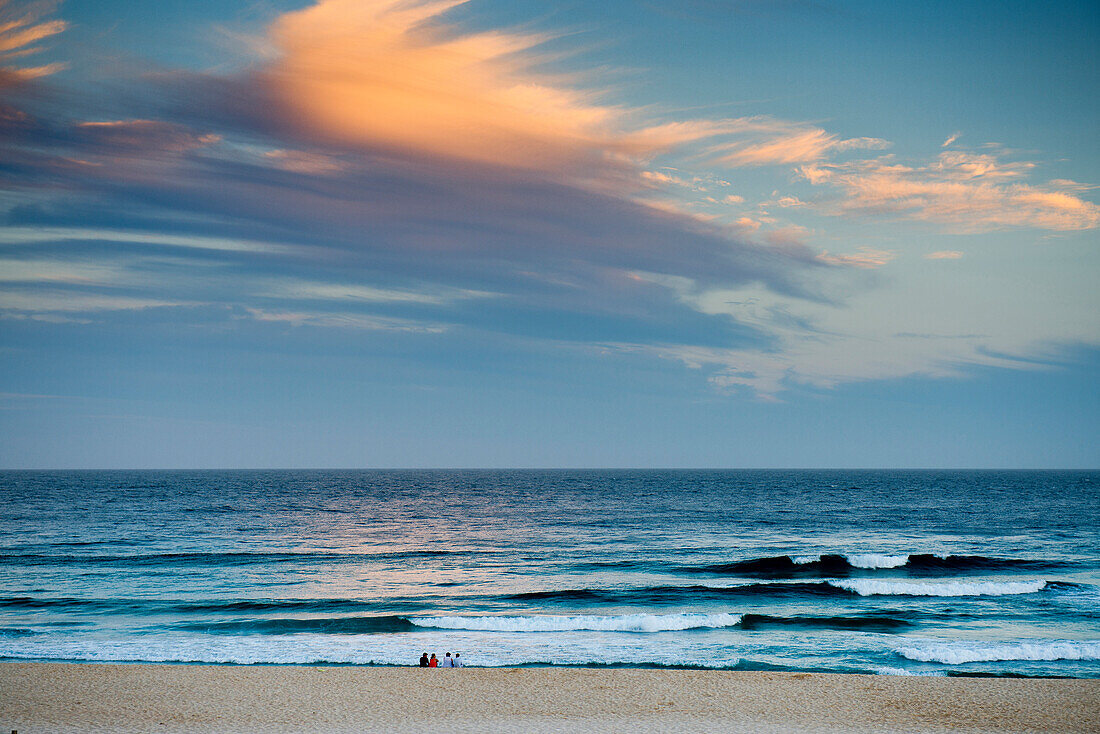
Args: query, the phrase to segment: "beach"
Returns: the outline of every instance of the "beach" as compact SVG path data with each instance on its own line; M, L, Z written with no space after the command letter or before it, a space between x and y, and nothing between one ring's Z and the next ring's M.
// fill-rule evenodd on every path
M7 732L271 732L691 732L714 731L751 732L1092 732L1100 729L1100 681L1093 679L1006 679L719 671L575 668L426 670L400 667L0 663L0 730Z

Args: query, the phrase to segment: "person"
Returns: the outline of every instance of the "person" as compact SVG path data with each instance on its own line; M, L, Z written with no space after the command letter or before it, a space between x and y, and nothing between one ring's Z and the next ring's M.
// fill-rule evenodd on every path
M460 668L464 666L463 662L460 658L460 653L456 652L453 659L453 667Z
M429 661L428 655L425 651L419 660L419 667L428 667Z
M446 668L450 668L455 667L453 659L451 657L451 653L446 651L445 656L442 662L442 667Z
M432 668L438 668L439 662L435 654L433 653L428 663L427 667Z

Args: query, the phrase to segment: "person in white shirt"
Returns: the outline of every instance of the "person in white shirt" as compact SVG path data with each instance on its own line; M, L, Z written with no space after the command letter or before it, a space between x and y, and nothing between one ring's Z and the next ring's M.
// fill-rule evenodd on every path
M447 652L440 666L445 668L449 667L455 667L455 661L451 657L451 653Z
M452 667L460 668L464 666L463 662L460 658L460 653L456 652L452 662Z

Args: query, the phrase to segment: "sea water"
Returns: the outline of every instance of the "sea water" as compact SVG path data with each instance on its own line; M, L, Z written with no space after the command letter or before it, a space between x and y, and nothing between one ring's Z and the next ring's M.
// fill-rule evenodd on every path
M415 665L422 652L460 652L468 666L624 666L885 673L1100 677L1100 472L895 471L607 471L362 471L0 472L0 659L133 662Z

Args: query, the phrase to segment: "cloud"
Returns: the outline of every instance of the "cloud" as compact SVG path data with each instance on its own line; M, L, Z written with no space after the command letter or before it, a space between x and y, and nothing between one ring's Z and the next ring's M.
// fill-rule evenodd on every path
M844 151L858 149L882 149L890 146L887 141L868 137L844 139L823 129L798 123L764 117L726 121L725 133L734 134L744 139L721 143L711 148L714 163L732 167L774 165L787 165L820 161L833 154Z
M64 69L66 65L60 62L31 66L12 64L15 60L40 52L43 48L34 44L63 32L67 27L67 22L60 20L41 20L56 8L57 2L41 2L19 3L12 0L0 0L0 89L49 75Z
M1071 181L1051 181L1044 185L1030 185L1019 181L1036 165L1030 162L1004 162L992 155L946 151L929 165L914 167L899 164L891 157L836 163L822 163L803 166L800 170L801 176L814 185L829 185L840 190L844 197L836 204L828 203L822 208L834 214L888 215L943 224L958 232L981 232L1012 228L1033 228L1065 231L1091 229L1100 225L1100 207L1077 196L1084 186Z
M0 311L51 312L90 312L139 310L151 308L198 305L192 302L168 300L141 296L130 296L72 292L70 291L38 289L33 292L0 291Z
M1095 334L1095 308L1090 298L1073 304L1053 319L1030 298L989 299L989 293L965 287L966 280L941 280L951 276L938 275L932 292L935 298L900 287L854 292L843 303L813 304L752 286L730 290L699 288L690 282L678 284L681 299L704 314L726 315L772 336L767 349L674 344L619 343L604 345L611 350L677 361L689 368L705 371L712 386L724 392L745 391L770 400L793 388L831 389L846 383L909 377L960 378L973 368L1043 369L1045 360L1057 357L1060 345L1079 344L1083 334Z
M813 251L762 247L742 237L741 232L654 196L654 185L674 176L644 167L649 158L674 147L775 122L737 120L652 122L640 111L599 103L597 95L579 87L577 78L536 72L545 59L537 49L548 36L500 31L468 33L447 18L458 2L324 0L306 9L281 15L270 29L270 42L280 53L237 75L171 73L149 77L149 97L181 100L178 107L162 107L162 115L44 122L27 116L18 123L25 147L0 157L22 187L48 182L53 191L96 200L99 210L143 210L145 228L167 220L174 227L208 230L224 241L224 230L261 231L275 241L335 248L351 261L369 254L406 276L419 267L426 278L497 279L515 271L544 273L548 282L596 278L598 271L641 268L722 281L762 280L786 291L800 287L795 271L815 265ZM36 208L39 226L74 206L70 201ZM712 177L685 177L684 185L695 190L729 183Z
M369 303L400 303L430 305L443 305L460 299L489 297L495 294L483 292L455 289L435 289L431 292L419 292L341 283L323 283L298 280L291 280L279 284L265 293L274 297L301 300L346 301Z
M107 241L115 243L132 243L146 246L246 253L260 253L274 255L302 255L312 252L309 249L253 240L191 234L181 235L161 232L133 231L78 227L7 226L0 233L0 245L31 245L55 242L78 243L93 241Z
M818 256L821 261L831 265L850 266L860 268L876 268L884 265L896 257L896 253L869 247L862 247L855 253L833 255L825 252Z
M46 259L12 259L0 257L0 282L27 283L102 284L117 281L120 275L120 269L113 263Z
M285 324L296 327L308 326L312 327L394 332L421 334L439 334L448 330L446 325L396 318L390 318L345 312L273 311L256 308L249 308L245 310L254 321Z
M963 257L963 253L959 251L938 251L924 255L925 259L939 260L942 259L959 259Z
M787 208L805 206L807 203L794 196L784 196L771 203L782 208Z
M463 1L407 2L399 0L326 0L311 7L281 16L271 29L270 38L282 56L264 74L286 123L320 141L377 146L397 152L420 153L478 162L541 169L576 165L623 142L613 136L620 115L612 108L596 104L595 95L570 88L557 79L533 71L542 59L532 50L547 40L547 36L496 31L462 34L447 26L442 16Z
M583 77L558 75L538 71L552 56L538 51L551 35L503 31L463 32L446 14L467 1L407 2L403 0L325 0L305 9L285 14L271 27L270 38L280 57L258 75L270 95L272 122L319 143L361 146L402 155L420 155L562 174L604 176L624 164L628 169L667 151L714 139L704 156L709 162L733 167L811 162L842 150L887 148L888 142L868 137L845 139L810 125L763 116L712 120L680 120L646 125L642 111L602 102L603 93L582 88ZM640 175L650 182L675 182L669 174L647 171Z
M348 165L337 158L319 153L295 150L278 149L265 152L264 156L278 167L291 172L314 175L322 175L338 172L345 169Z
M658 184L668 184L687 185L687 182L675 176L659 171L642 171L641 176L646 180Z
M370 339L373 331L473 342L485 338L586 348L605 343L711 370L716 387L773 394L794 383L828 387L845 381L913 374L954 374L960 364L989 364L983 346L1022 350L1025 342L946 333L954 313L931 322L864 298L870 285L904 268L875 271L902 250L829 239L829 252L811 243L829 236L768 214L730 209L745 202L714 167L796 166L810 186L829 187L838 197L772 193L774 213L796 218L817 210L939 221L959 230L1003 227L1013 216L1033 227L1095 222L1095 206L1080 199L1087 186L1063 180L1028 186L1035 163L1006 161L1001 153L947 150L927 165L906 165L890 157L850 161L845 154L888 147L880 138L840 136L814 124L761 116L683 121L608 102L610 90L592 90L592 76L550 74L544 34L466 31L452 12L457 1L327 0L278 18L261 46L271 49L243 71L221 74L168 70L133 81L109 113L61 87L0 110L0 124L14 144L0 147L0 181L10 196L0 240L9 269L0 302L9 317L75 321L82 311L102 322L116 312L175 305L174 322L209 328L340 330L334 340ZM945 278L960 268L923 268ZM737 172L748 179L774 172Z
M177 154L204 147L220 141L221 136L211 133L196 133L181 125L157 120L131 119L129 120L86 121L75 124L75 133L79 141L85 143L88 147L116 155L139 155L147 157L162 154Z

